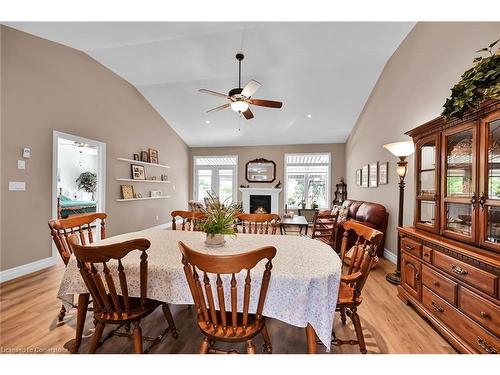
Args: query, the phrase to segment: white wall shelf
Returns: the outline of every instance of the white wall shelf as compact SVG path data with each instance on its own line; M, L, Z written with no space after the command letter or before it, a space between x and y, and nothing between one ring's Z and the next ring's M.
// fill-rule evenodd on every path
M171 167L167 165L164 165L146 162L131 159L123 158L117 158L118 161L129 162L127 163L135 164L144 165L161 168L168 169L172 168Z
M129 182L139 182L156 183L160 183L169 184L172 182L170 181L154 180L148 179L142 180L138 179L120 178L116 178L116 181Z
M116 199L117 202L133 201L148 200L163 199L167 199L172 198L169 196L161 196L157 197L146 197L138 198L120 199Z

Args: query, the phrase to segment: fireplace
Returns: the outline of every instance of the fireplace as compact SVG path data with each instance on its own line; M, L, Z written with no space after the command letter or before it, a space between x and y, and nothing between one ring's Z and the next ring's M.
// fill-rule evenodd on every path
M257 207L250 206L250 196L259 198L266 197L265 199L271 202L264 205L261 201L260 206L264 207L268 213L279 214L279 196L282 189L276 188L241 188L238 190L242 193L241 198L241 202L243 206L243 211L246 213L253 213ZM257 208L259 207L258 203ZM254 200L255 198L251 198Z
M250 205L250 213L271 213L271 195L250 195L249 201Z

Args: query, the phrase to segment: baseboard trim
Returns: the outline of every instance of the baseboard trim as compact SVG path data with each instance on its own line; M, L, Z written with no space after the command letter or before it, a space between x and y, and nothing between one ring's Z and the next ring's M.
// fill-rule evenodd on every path
M387 249L384 249L384 253L383 254L384 258L390 261L391 263L396 264L397 262L397 255L391 252Z
M43 259L9 269L0 272L0 283L2 283L19 277L24 276L37 271L53 266L56 262L57 258L55 257L49 257L44 259Z

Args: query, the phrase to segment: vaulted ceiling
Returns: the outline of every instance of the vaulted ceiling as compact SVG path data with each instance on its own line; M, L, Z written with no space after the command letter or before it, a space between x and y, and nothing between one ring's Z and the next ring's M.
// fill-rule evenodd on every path
M121 22L25 23L5 23L12 27L83 51L134 85L175 130L189 146L226 146L344 142L352 129L385 64L415 24L411 23L377 22L324 22L320 23L298 22L251 23L197 22ZM285 104L281 110L252 107L255 118L248 121L230 110L207 114L207 110L224 103L224 99L199 93L198 88L205 88L225 93L238 86L236 53L242 51L245 55L242 67L243 85L252 78L263 84L254 97L281 101Z

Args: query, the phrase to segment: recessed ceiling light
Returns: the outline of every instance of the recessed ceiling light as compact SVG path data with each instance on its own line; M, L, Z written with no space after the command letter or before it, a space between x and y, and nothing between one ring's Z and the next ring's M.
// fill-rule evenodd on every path
M307 118L312 118L312 115L311 114L307 114Z
M206 124L210 124L210 121L208 120L205 121Z

